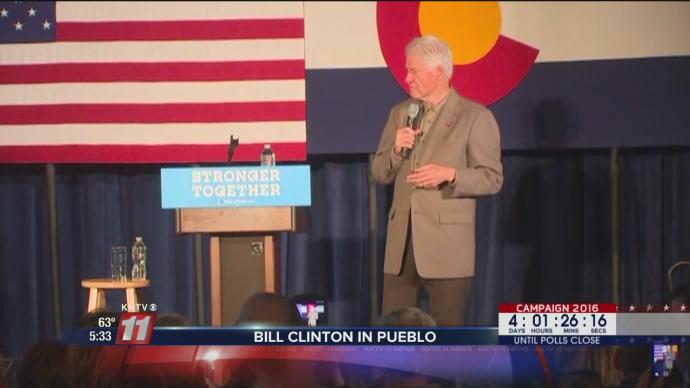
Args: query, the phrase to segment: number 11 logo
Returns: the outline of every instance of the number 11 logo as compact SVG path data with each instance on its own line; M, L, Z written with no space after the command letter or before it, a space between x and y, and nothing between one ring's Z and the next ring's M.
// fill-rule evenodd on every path
M155 313L121 313L116 340L116 344L149 344L153 328L156 315Z

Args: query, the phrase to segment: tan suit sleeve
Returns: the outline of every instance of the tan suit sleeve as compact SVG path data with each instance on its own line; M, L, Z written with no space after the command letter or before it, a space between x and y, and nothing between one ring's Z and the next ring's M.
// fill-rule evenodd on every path
M395 117L395 108L390 111L388 120L381 136L380 140L372 165L372 173L376 181L383 184L387 184L393 182L402 163L402 158L394 154L394 146L397 127Z
M487 109L479 113L472 125L467 146L467 165L457 169L453 193L454 197L463 197L495 194L501 189L503 181L503 169L501 158L500 136L498 126L492 113Z

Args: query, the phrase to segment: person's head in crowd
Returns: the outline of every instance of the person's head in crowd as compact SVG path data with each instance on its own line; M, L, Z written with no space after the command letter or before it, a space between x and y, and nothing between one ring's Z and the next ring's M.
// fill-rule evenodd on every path
M20 363L18 374L18 385L20 388L63 387L69 387L70 385L66 372L68 368L68 345L59 341L40 341L33 345L24 355Z
M243 326L252 325L294 326L304 326L303 322L295 305L289 297L272 293L264 292L259 292L249 297L242 307L240 313L237 325Z
M616 363L621 373L621 378L619 384L620 387L632 387L637 385L639 380L647 373L648 374L650 370L651 356L651 349L647 346L620 346L616 356Z
M381 326L398 326L421 327L436 327L437 325L433 317L417 307L406 307L395 311L393 311L381 318L380 323Z
M71 380L76 387L89 387L96 386L100 375L101 371L97 366L98 359L100 352L100 347L94 346L68 346L68 365L71 371L70 376Z
M155 327L182 327L189 326L189 322L187 318L181 314L173 313L166 313L159 315L157 315L155 323Z
M5 359L1 352L0 355L0 388L6 388L5 381L5 376L7 375L7 371L10 367L10 360Z
M248 387L290 387L319 386L317 383L314 362L309 360L244 359L229 372L230 377L223 387L243 388ZM292 299L286 296L265 292L259 292L249 297L242 306L236 326L305 326Z
M681 306L685 305L685 311L690 311L690 283L685 283L676 288L671 295L671 301L670 303L671 307L671 311L681 311Z
M94 386L97 374L94 369L96 359L98 352L98 347L83 347L69 346L63 342L51 340L52 341L39 341L28 350L23 357L20 364L17 379L19 388L56 388L87 387Z
M99 319L104 318L114 318L116 323L118 320L118 313L104 309L95 309L85 314L80 318L79 322L79 326L83 328L99 327Z
M597 372L590 370L579 370L573 372L567 373L560 376L559 375L557 387L560 388L599 388L603 387L599 374Z
M670 377L673 378L667 380L667 386L671 386L671 380L675 379L678 383L678 386L690 386L690 347L681 345L680 350ZM686 282L674 288L670 298L670 303L671 311L690 311L690 282Z
M374 382L373 386L378 387L439 387L444 386L441 382L427 376L424 372L426 369L425 364L420 358L417 371L407 371L388 369L379 369L374 371ZM380 326L391 327L436 327L437 323L431 315L416 307L405 307L388 313L379 320Z

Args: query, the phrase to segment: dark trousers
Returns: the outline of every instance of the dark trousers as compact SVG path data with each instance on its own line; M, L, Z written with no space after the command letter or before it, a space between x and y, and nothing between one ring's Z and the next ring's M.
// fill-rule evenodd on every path
M429 304L429 313L439 326L463 326L472 278L428 279L420 277L416 268L412 240L411 227L408 232L401 273L398 275L384 274L382 313L383 317L389 313L405 307L418 307L422 286L427 291Z

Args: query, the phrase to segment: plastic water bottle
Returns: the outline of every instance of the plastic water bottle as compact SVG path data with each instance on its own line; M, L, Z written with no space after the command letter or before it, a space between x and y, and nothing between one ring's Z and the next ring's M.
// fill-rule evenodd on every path
M147 249L142 238L143 237L136 237L131 252L133 265L132 266L132 279L146 279L147 274L146 271L146 261Z
M270 144L265 144L263 150L261 154L261 166L267 167L271 167L275 166L275 155L271 148Z

